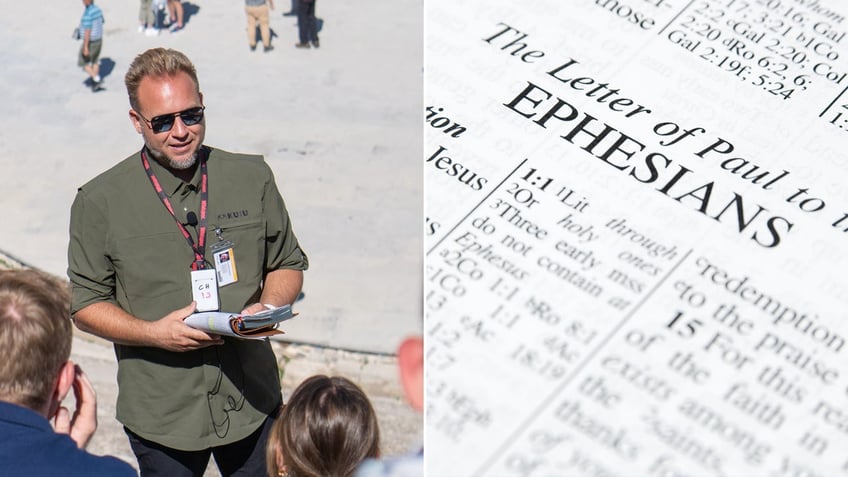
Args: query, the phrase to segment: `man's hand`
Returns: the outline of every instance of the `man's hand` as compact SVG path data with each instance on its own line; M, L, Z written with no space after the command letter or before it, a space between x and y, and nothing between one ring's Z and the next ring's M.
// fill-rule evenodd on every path
M269 309L264 305L260 303L253 303L242 310L240 314L243 315L252 315Z
M149 324L151 336L155 346L171 351L180 352L203 348L214 345L221 345L225 341L218 335L212 334L190 327L184 323L184 319L193 313L197 307L194 301L185 307L174 311L159 320Z
M68 408L59 407L54 419L54 430L58 433L68 434L76 443L79 448L85 448L97 427L96 404L96 394L92 385L80 367L76 364L74 368L75 372L73 387L75 402L75 409L72 417Z
M196 310L196 303L192 302L183 308L173 311L157 321L146 321L131 315L116 305L108 302L98 302L87 306L74 315L77 327L84 331L94 334L116 343L133 346L144 346L155 347L178 352L202 348L207 346L223 344L223 339L219 336L189 327L182 321Z

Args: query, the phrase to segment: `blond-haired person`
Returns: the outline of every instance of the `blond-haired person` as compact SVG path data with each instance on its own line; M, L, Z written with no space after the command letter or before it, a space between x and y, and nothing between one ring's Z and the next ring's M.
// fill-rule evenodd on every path
M96 401L94 389L82 370L69 360L72 339L68 286L43 272L31 270L0 270L0 342L5 358L0 361L0 474L31 477L44 476L135 476L135 470L127 464L113 457L92 455L83 450L96 429ZM73 413L60 404L72 390L76 403ZM55 431L50 424L50 420L54 421Z

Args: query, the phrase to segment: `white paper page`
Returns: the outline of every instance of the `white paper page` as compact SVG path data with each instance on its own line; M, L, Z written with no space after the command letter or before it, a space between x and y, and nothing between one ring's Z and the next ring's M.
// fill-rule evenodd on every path
M848 370L846 354L848 287L843 277L848 261L848 45L848 3L818 0L487 1L426 1L425 175L427 195L425 296L427 355L426 459L428 475L573 476L848 475Z
M197 312L185 318L184 322L189 326L211 333L218 334L223 336L240 337L231 329L230 322L234 315L232 313L220 312Z

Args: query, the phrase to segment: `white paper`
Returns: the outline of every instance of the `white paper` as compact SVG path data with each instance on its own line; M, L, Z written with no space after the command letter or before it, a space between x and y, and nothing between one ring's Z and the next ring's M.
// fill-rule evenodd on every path
M848 372L845 346L848 291L842 276L848 265L848 155L848 46L845 2L809 0L583 1L484 2L435 0L426 2L425 178L427 182L425 295L427 358L426 458L428 475L541 476L637 475L848 476Z
M217 310L219 306L217 275L215 269L202 269L191 271L192 291L193 299L196 303L196 309L200 311L208 311Z

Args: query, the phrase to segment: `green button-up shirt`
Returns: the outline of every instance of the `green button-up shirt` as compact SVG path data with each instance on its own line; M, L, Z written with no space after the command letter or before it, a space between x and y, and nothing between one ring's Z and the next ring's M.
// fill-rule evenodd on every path
M151 167L171 202L177 219L169 213L157 195L136 153L80 188L71 209L68 274L73 288L72 313L97 302L111 302L140 319L154 321L191 302L190 269L195 255L175 221L185 222L189 211L200 217L200 167L188 184L149 157ZM187 352L173 352L151 347L115 345L118 367L117 419L141 437L176 449L197 450L235 442L251 434L282 401L276 359L268 341L225 339L226 344ZM220 228L220 238L232 242L238 282L219 287L220 311L237 312L260 298L263 277L270 271L281 269L305 270L309 263L297 241L271 171L261 156L241 155L208 148L207 262L213 261L208 247L219 240L215 230ZM186 226L196 244L199 227Z

